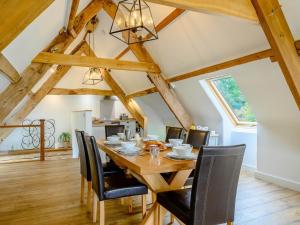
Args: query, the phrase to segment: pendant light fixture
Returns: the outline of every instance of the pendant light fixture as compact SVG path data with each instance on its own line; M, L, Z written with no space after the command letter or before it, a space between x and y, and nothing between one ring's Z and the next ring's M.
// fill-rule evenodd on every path
M82 84L89 85L95 85L103 81L103 76L101 71L100 68L94 67L90 67L88 71L85 72ZM97 23L97 19L95 16L93 19L92 17L91 23L93 27L93 29L92 30L88 30L88 43L90 47L89 50L89 56L91 56L90 49L92 48L93 52L95 48L94 32L95 30L95 24ZM91 43L91 32L92 34L92 46Z
M147 3L143 0L123 0L118 3L117 10L110 30L110 34L115 37L127 44L131 44L135 43L148 41L158 39L158 37L153 20L150 8Z

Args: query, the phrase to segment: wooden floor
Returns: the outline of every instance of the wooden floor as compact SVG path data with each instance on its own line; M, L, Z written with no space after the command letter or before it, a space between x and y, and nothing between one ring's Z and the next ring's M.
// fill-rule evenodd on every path
M0 164L0 224L7 225L11 224L38 225L51 224L60 225L79 224L77 225L92 224L90 215L86 213L85 205L81 205L79 201L80 180L79 173L79 161L74 159L63 159L41 162L37 161L33 162L12 163L8 164ZM236 216L235 225L285 225L300 224L300 193L289 190L258 180L247 174L241 174L237 199ZM106 205L106 225L132 225L139 224L141 217L140 198L134 200L134 214L128 214L126 205L121 205L119 200L109 201ZM166 225L168 218L166 218Z
M40 155L39 153L21 154L9 154L3 155L1 151L0 153L0 164L5 163L13 163L22 162L35 161L39 161L40 159ZM69 159L72 158L72 151L70 150L66 150L60 151L56 150L54 151L46 152L45 157L46 160Z

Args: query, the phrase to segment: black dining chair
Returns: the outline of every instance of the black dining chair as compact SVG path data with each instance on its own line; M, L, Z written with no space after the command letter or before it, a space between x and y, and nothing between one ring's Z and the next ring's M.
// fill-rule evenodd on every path
M225 223L229 225L233 225L234 220L236 193L243 158L246 146L244 145L238 145L234 146L202 146L198 156L192 188L184 189L176 191L163 192L157 194L157 200L158 204L168 210L182 222L187 225L215 225Z
M87 192L87 203L88 207L90 206L91 194L92 189L91 178L91 172L89 162L89 160L86 148L86 144L84 140L84 133L83 131L75 130L76 138L78 146L80 163L81 184L81 189L80 200L82 204L84 201L84 195L85 183L86 181L88 185Z
M186 142L184 142L193 146L193 148L200 149L202 146L207 145L208 145L209 140L209 136L210 132L209 131L197 130L189 130ZM194 171L192 171L192 172L187 180L185 184L185 186L189 186L193 184ZM168 181L172 175L172 173L165 173L161 175L163 175L164 179Z
M84 131L75 130L76 138L78 146L79 152L80 163L81 183L81 195L80 199L82 203L84 200L84 196L85 182L86 180L88 185L87 192L87 201L88 211L90 208L91 203L92 185L91 171L89 157L88 155L86 142L84 136L85 135ZM118 173L123 173L123 170L116 166L114 165L108 164L104 166L104 175L107 176Z
M208 145L210 132L209 131L197 130L189 130L187 138L186 143L191 145L194 147L192 148L201 149L202 146ZM193 170L186 182L185 185L186 186L192 185L194 176L194 170Z
M124 133L125 127L126 126L122 125L116 124L118 125L105 125L105 135L107 140L107 137L111 136L116 135L119 133Z
M87 148L91 167L92 187L94 191L93 206L93 222L96 222L97 214L97 206L98 200L100 203L100 225L105 225L105 215L104 202L105 200L116 199L133 196L142 195L142 208L143 210L142 215L144 216L146 212L146 195L148 192L147 186L141 183L136 179L125 174L116 174L109 176L104 180L104 173L101 161L99 150L94 137L85 135L85 139L87 144Z
M114 124L110 125L105 125L105 135L106 139L111 136L116 135L119 133L124 133L125 127L124 125L117 124L113 125ZM117 166L113 160L111 160L107 155L106 157L107 161L107 165L113 168L116 168Z
M183 128L176 127L172 127L168 126L166 128L166 137L165 141L168 142L169 142L169 139L178 139L182 138L182 136Z
M197 130L189 130L187 138L186 143L192 145L194 149L195 148L200 149L202 146L207 145L208 145L210 132L209 131Z

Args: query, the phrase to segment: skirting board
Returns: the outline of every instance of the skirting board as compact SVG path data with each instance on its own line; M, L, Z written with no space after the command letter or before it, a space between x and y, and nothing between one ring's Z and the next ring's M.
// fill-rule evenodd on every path
M272 183L286 188L300 192L300 183L287 179L281 177L275 176L265 173L258 171L256 171L254 175L255 175L256 178Z
M255 178L263 180L267 182L269 182L279 186L283 187L300 192L300 183L291 180L276 176L261 172L256 170L256 168L244 164L243 166L242 164L242 171L252 174Z
M248 172L249 173L253 173L253 175L256 171L256 167L251 166L253 165L243 164L242 167L242 171Z

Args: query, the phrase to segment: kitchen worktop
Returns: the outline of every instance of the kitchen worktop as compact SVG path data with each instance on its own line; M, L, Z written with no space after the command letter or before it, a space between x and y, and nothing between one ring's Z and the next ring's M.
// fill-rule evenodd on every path
M97 120L93 121L93 127L101 127L106 125L110 125L116 123L120 122L118 123L135 121L135 119L133 118L127 118L129 119L119 120L121 119L105 120L106 121L102 120Z

